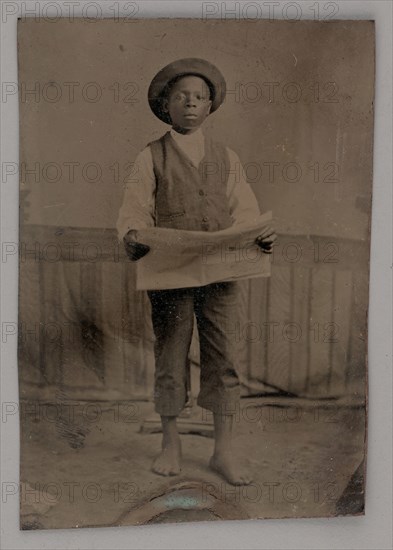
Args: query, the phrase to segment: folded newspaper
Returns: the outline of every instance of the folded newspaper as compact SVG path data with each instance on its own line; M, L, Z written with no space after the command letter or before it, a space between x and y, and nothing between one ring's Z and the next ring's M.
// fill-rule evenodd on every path
M251 222L234 225L227 229L215 232L189 231L154 227L137 230L137 241L147 245L151 248L147 255L137 262L137 275L136 286L137 290L152 290L182 288L201 286L216 282L231 281L241 279L270 276L270 256L264 253L255 242L256 238L271 221L273 214L269 211L256 218Z

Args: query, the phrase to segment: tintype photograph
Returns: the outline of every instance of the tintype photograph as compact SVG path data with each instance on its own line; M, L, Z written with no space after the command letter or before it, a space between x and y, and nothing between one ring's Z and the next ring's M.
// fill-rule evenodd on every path
M170 19L45 21L26 18L18 22L18 74L20 130L20 207L18 357L20 408L20 529L27 530L243 519L329 517L364 514L367 443L367 330L372 182L375 33L373 21L257 21Z

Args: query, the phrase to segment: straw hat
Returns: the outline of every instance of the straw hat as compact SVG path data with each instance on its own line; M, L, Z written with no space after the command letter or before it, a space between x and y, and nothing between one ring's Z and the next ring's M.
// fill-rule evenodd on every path
M200 77L204 79L208 85L211 92L211 97L212 103L210 113L218 109L225 97L226 89L226 83L224 78L220 71L211 63L203 59L195 58L185 58L174 61L163 68L155 75L149 87L148 94L148 98L149 104L154 114L161 120L169 125L171 121L168 113L163 111L162 106L162 102L165 97L168 84L173 80L183 76L191 75Z

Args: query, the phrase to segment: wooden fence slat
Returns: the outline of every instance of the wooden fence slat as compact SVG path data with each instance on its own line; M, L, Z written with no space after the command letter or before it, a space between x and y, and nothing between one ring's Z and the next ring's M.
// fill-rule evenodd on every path
M229 335L235 340L237 348L238 362L237 369L242 379L248 379L249 363L249 346L245 337L245 332L249 323L249 288L250 282L247 280L241 280L239 283L238 311L235 319L231 320L231 326L227 329L233 333Z
M258 380L262 381L268 375L267 352L267 342L268 330L266 324L267 318L269 278L261 278L255 279L249 281L249 292L247 305L248 315L248 325L242 330L241 337L246 341L248 352L247 356L248 366L247 372L249 380Z
M345 365L347 386L351 388L351 392L357 393L363 397L365 392L367 361L367 307L366 307L368 292L368 282L362 273L355 270L353 272L353 287L350 332L350 337L348 345L350 352L350 361Z
M37 317L40 311L40 302L38 289L40 282L39 266L38 262L31 261L27 262L20 262L19 267L19 277L22 282L19 286L19 310L18 323L19 329L18 352L19 378L22 393L28 385L33 384L39 385L42 381L42 377L40 367L40 347L39 343L40 331L40 327Z
M92 369L87 366L84 358L89 357L89 349L86 350L86 338L83 332L83 326L82 322L86 320L85 309L86 308L84 296L82 293L82 285L85 278L81 273L84 268L83 264L78 262L63 262L62 278L62 308L64 317L72 328L72 341L65 346L64 354L63 373L63 382L66 387L82 387L98 389L104 387L103 383L98 377Z
M352 273L349 271L337 271L335 278L335 299L333 313L333 323L331 331L327 336L331 341L330 345L332 350L332 360L331 385L338 393L345 393L345 368L342 366L347 364L348 358L348 343L350 335L351 315L351 307L353 286Z
M292 355L291 378L291 383L290 390L297 394L303 394L305 388L308 384L307 378L309 375L308 368L308 350L310 334L309 325L310 325L308 304L309 286L309 269L302 267L297 267L293 269L293 304L292 321L295 325L291 335L291 339L296 340L290 346Z
M284 390L288 389L289 375L289 342L283 337L283 329L290 321L290 270L288 266L275 266L274 271L274 277L271 278L270 289L269 327L273 336L272 341L268 340L268 352L269 374L266 382L276 387Z
M107 373L106 384L111 385L114 389L119 391L123 389L124 363L123 364L122 339L129 337L125 332L126 327L122 321L121 311L123 299L124 289L122 286L122 264L107 262L102 263L102 316L104 321L105 371Z
M308 389L314 395L326 395L329 388L330 347L326 341L326 326L331 322L332 310L332 284L333 276L332 271L324 266L319 265L313 269L313 282L311 290L311 297L312 317L310 320L312 337L310 339L310 368Z

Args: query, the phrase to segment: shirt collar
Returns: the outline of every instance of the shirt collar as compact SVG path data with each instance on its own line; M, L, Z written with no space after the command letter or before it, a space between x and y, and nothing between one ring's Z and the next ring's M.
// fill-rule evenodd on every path
M177 132L171 127L170 133L175 141L184 145L192 144L195 145L199 145L204 143L204 135L201 128L200 128L191 134L181 134Z

